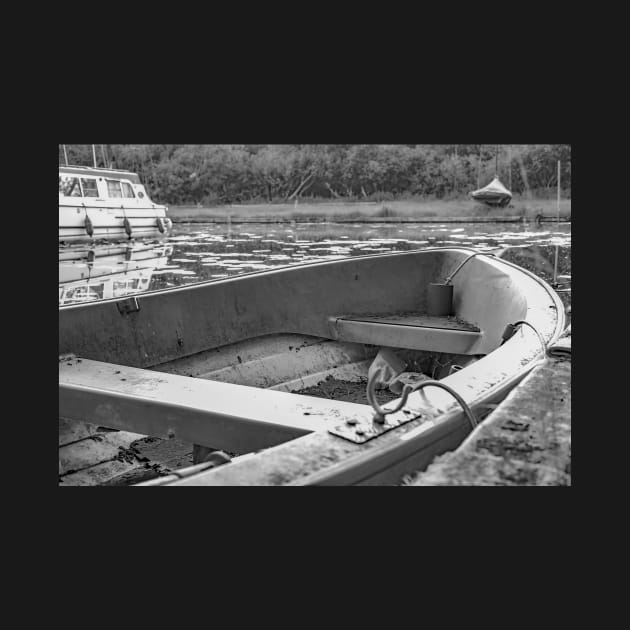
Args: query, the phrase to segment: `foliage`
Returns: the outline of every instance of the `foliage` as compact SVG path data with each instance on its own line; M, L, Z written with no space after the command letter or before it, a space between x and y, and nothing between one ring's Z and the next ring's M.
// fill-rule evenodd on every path
M490 182L497 166L500 179L515 194L550 196L555 193L557 182L557 161L561 161L561 183L564 196L570 196L571 180L571 145L499 145L489 145L236 145L115 145L94 145L97 165L136 171L155 201L175 205L215 205L235 203L293 202L301 198L383 201L412 197L447 199L464 196L473 190ZM59 145L59 164L65 164L64 147L70 164L93 165L94 155L92 145Z

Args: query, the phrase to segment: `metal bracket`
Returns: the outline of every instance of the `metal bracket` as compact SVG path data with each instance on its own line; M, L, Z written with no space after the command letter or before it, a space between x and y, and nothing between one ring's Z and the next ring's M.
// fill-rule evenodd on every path
M422 417L422 414L418 414L408 410L403 410L400 414L396 414L396 418L391 415L386 416L384 423L377 423L370 419L361 421L350 419L334 428L329 430L329 433L357 444L362 444L407 423Z
M124 315L134 312L140 311L140 306L138 301L136 297L131 297L117 302L117 306L120 313Z

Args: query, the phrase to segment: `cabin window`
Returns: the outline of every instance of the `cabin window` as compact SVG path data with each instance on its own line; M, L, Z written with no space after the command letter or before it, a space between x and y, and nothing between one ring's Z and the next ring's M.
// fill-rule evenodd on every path
M108 192L108 196L111 197L119 198L123 196L122 194L120 182L117 180L106 180Z
M81 178L81 183L83 191L83 196L88 197L98 197L98 192L96 179L89 179Z
M132 186L128 183L126 182L122 182L122 185L123 197L128 198L134 198L135 196Z
M81 191L79 183L79 178L65 175L59 175L59 193L65 196L81 197Z

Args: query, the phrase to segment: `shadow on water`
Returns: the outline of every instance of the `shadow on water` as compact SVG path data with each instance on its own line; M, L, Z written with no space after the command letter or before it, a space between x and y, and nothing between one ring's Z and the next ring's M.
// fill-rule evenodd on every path
M570 287L571 261L571 224L537 224L474 223L436 224L375 224L297 223L290 226L273 224L176 224L170 236L164 239L133 240L126 243L102 243L59 246L59 306L182 286L197 282L220 279L282 266L338 259L353 256L447 246L463 246L490 252L531 271L551 284L555 268L559 288ZM570 307L570 292L559 292L566 307Z

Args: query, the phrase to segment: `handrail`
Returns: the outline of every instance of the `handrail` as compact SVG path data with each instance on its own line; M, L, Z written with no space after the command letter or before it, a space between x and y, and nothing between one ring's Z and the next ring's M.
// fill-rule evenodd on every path
M476 252L465 259L445 280L444 284L449 285L452 279L467 262L473 258L479 255L493 255L486 252Z

